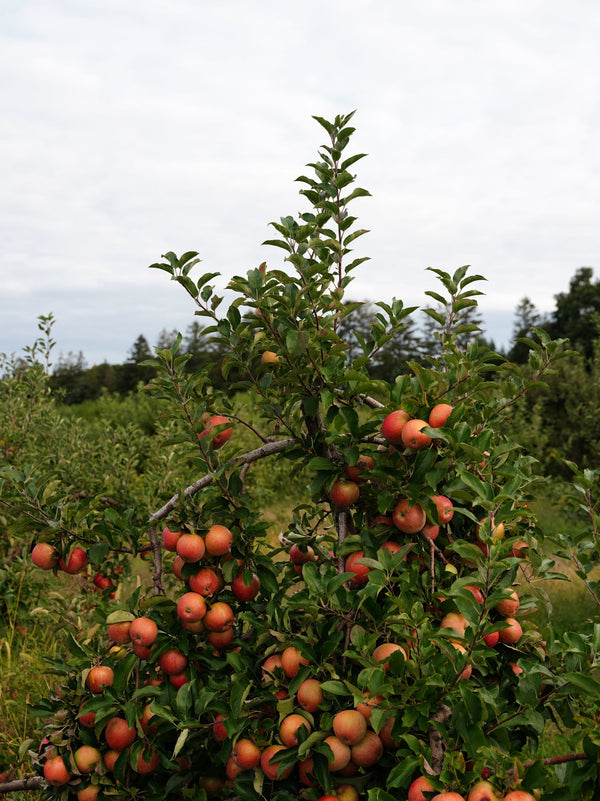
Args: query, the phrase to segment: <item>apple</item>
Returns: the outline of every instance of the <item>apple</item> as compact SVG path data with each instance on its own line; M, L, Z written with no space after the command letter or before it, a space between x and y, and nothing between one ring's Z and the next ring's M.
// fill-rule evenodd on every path
M176 546L182 532L178 530L176 531L170 530L167 526L163 529L162 536L162 541L163 547L167 550L172 552L176 552Z
M348 479L355 482L359 483L365 480L364 474L374 468L375 464L373 458L367 455L360 455L355 465L345 465L345 472Z
M381 758L384 751L384 747L380 738L374 731L368 730L359 742L351 746L351 759L353 763L359 767L366 768L370 767L378 762Z
M428 419L429 426L433 428L443 427L454 408L451 405L446 403L441 403L435 405L431 410Z
M113 749L117 751L122 751L134 742L136 738L136 731L135 726L129 726L124 718L116 716L108 720L104 730L104 735L109 749Z
M232 759L238 766L244 770L253 769L259 765L260 761L261 751L252 739L246 738L240 738L235 745L232 754Z
M207 418L204 430L198 434L198 439L199 441L204 437L209 434L215 426L220 426L230 422L229 418L222 415L214 415ZM230 438L233 432L233 428L229 427L219 431L212 437L212 445L214 450L220 449Z
M385 748L393 749L397 749L400 745L399 741L395 740L392 735L392 731L395 723L395 717L391 715L385 722L378 733L381 740Z
M198 593L206 598L219 590L221 585L221 580L217 573L212 568L206 567L202 567L199 571L189 577L189 586L192 591Z
M393 519L395 526L404 533L411 534L419 532L426 524L426 516L425 512L419 504L411 504L409 499L404 498L397 503L393 513Z
M534 796L525 791L519 790L515 790L510 792L504 797L503 801L535 801Z
M489 634L485 634L482 639L488 647L493 647L498 644L499 638L499 631L491 632Z
M221 556L230 552L233 541L233 536L230 530L224 526L216 524L210 527L205 537L205 544L207 553L213 556Z
M348 709L337 712L333 719L333 729L335 736L347 745L354 746L364 738L367 732L367 722L364 716L356 709Z
M216 741L220 743L225 741L228 737L228 735L224 723L222 722L226 720L225 715L218 713L215 718L215 720L212 725L212 730L213 736Z
M173 561L172 566L172 572L178 579L183 580L183 568L186 564L186 563L179 554Z
M72 575L79 573L87 566L88 561L87 552L80 546L75 546L69 555L66 562L61 557L59 560L59 568L65 572Z
M285 769L280 771L278 763L272 760L280 752L287 748L283 745L274 744L266 747L262 752L260 760L260 765L263 772L268 779L275 780L281 780L289 777L293 770L293 765Z
M110 641L120 644L126 644L130 642L130 633L131 621L122 621L109 624L107 633Z
M206 614L207 608L203 595L190 591L181 596L177 602L177 614L181 620L188 622L196 622L202 620Z
M271 655L264 660L262 667L262 677L263 683L267 683L271 681L275 678L275 670L279 669L283 670L282 663L282 655L278 653Z
M114 749L108 749L103 755L103 762L107 770L112 772L114 770L114 766L117 760L121 756L121 751Z
M86 679L86 685L91 692L97 694L102 692L104 688L112 686L114 678L114 673L111 667L104 665L96 665L91 668L88 673Z
M438 537L440 528L436 525L430 523L426 523L422 528L421 533L433 541Z
M407 655L405 649L401 646L395 643L387 642L376 647L372 653L372 658L378 662L383 663L383 667L386 672L389 670L389 659L394 652L401 652L405 660L407 659Z
M198 533L186 533L181 535L177 542L176 547L177 554L187 563L192 563L197 562L202 559L206 552L205 541Z
M444 792L434 796L430 801L465 801L464 797L458 793L454 792Z
M364 556L364 552L361 550L352 553L345 559L345 572L350 572L354 574L354 577L349 580L349 584L353 587L359 587L364 586L367 582L370 569L367 565L360 564Z
M215 602L208 610L204 617L204 626L210 631L222 632L233 627L234 615L232 608L226 602Z
M343 478L340 478L335 481L331 487L329 493L329 498L335 506L341 509L346 509L353 505L358 499L360 494L360 490L357 483Z
M356 705L356 709L365 719L369 723L372 714L373 708L377 707L384 701L383 696L377 695L371 695L370 691L366 690L363 694L365 700L360 702Z
M308 659L302 655L298 649L293 646L288 646L283 652L281 656L282 668L285 674L288 678L292 678L296 676L301 666L305 666L310 664Z
M143 749L139 755L134 769L137 774L147 774L156 770L160 763L159 755L154 748L150 746Z
M240 601L246 602L254 599L258 594L260 590L260 580L256 574L253 574L251 580L247 585L244 579L243 572L242 570L238 575L231 583L231 589L235 597Z
M396 445L402 444L402 432L405 425L410 419L410 414L401 409L392 412L385 417L382 423L381 433L384 438L389 444Z
M414 450L418 450L427 446L431 443L431 437L423 433L421 430L429 425L427 421L417 418L413 418L406 423L402 430L402 441L405 446Z
M46 570L50 570L55 567L59 559L59 553L50 543L40 542L35 545L31 552L31 559L34 564L40 568Z
M353 785L347 784L340 784L335 789L335 797L340 801L359 801L359 794L357 789Z
M314 760L310 757L302 760L298 763L298 773L301 783L308 787L313 787L318 786L314 773Z
M465 679L469 679L472 674L472 664L466 664L460 674L460 678ZM455 650L456 650L462 655L467 654L467 649L460 643L453 641L451 643Z
M158 727L156 720L154 725L151 725L151 718L156 717L155 714L151 709L151 705L149 702L144 708L140 717L139 718L140 724L144 733L147 734L154 734Z
M234 638L234 631L232 627L223 631L210 631L207 635L207 640L217 651L226 649L230 645Z
M306 711L312 713L316 712L319 706L323 702L324 697L320 682L315 679L309 678L302 682L297 690L296 699L299 706Z
M296 713L292 713L284 718L280 724L279 733L280 738L284 745L291 747L298 745L298 730L303 727L307 729L307 733L311 733L311 726L308 720L301 715Z
M151 655L152 650L148 647L132 641L132 651L139 659L144 660L148 660Z
M147 647L153 644L158 634L158 626L154 621L146 617L140 617L133 620L130 627L130 638L133 645L143 646Z
M513 617L506 617L505 622L509 625L499 631L499 638L501 642L508 644L516 644L520 639L522 635L522 628L519 622Z
M61 786L69 782L72 777L71 773L67 769L62 756L58 755L46 760L43 770L46 781L53 786Z
M180 651L176 648L171 648L160 655L158 661L161 668L164 672L170 675L180 674L186 669L188 662L187 657Z
M79 712L77 718L80 724L85 728L94 728L96 719L96 715L94 711L89 712L81 714L81 709L84 704L82 703L79 708Z
M480 588L474 585L465 585L465 589L471 592L476 601L481 604L484 602L484 597L482 592Z
M469 624L467 620L462 613L456 612L449 612L441 619L440 628L448 628L456 630L462 635L464 635L464 633Z
M328 767L331 772L336 772L346 767L351 760L351 752L350 747L337 738L335 735L331 735L326 737L323 742L328 745L332 752L332 758L328 759Z
M438 515L438 524L442 525L447 523L452 519L454 512L453 504L451 500L445 496L441 495L435 495L431 499L436 506Z
M102 755L98 749L89 745L81 745L73 754L73 758L79 772L85 774L92 772L100 763L102 759Z
M429 780L425 776L420 776L412 782L408 789L408 801L427 801L431 796L425 796L424 792L430 793L435 792L435 789Z
M296 544L293 544L290 549L289 553L290 559L294 565L301 565L310 561L318 561L313 548L309 545L302 548Z
M77 790L76 796L79 801L96 801L99 795L100 789L99 785L90 784Z
M496 604L495 608L498 612L506 617L514 617L514 615L519 608L520 604L519 596L515 590L510 590L510 598L505 598L501 600Z

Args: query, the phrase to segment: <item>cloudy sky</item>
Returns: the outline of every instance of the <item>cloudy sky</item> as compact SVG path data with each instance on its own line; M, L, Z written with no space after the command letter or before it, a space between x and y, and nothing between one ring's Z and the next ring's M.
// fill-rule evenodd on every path
M451 271L466 263L488 278L481 304L488 334L500 347L510 339L515 306L527 295L541 311L550 311L578 266L600 266L600 5L594 0L307 0L293 5L266 0L3 0L0 33L0 88L2 102L0 204L0 352L12 353L35 339L37 315L55 313L56 356L82 350L88 362L123 361L140 332L153 344L162 328L186 330L194 315L186 295L163 273L146 269L166 251L199 250L207 271L221 271L225 280L264 261L278 266L283 252L260 244L272 235L267 222L306 209L294 181L325 139L311 115L331 116L356 109L353 149L370 154L356 166L359 181L374 197L356 202L362 225L372 230L357 250L372 259L353 282L352 297L424 303L424 291L433 287L429 265Z

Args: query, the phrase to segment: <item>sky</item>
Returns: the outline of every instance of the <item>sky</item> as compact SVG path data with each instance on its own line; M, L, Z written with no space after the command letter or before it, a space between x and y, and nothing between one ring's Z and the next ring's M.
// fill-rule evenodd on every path
M527 295L541 312L552 312L555 294L566 290L577 267L600 265L600 4L593 0L317 0L289 4L267 0L2 0L0 35L1 164L0 191L0 353L17 352L37 338L37 316L54 313L55 360L82 351L88 364L123 361L140 333L154 345L162 329L184 331L194 319L190 298L164 273L147 268L167 251L199 250L201 271L221 272L217 287L266 260L271 267L282 267L283 251L260 244L275 234L267 223L308 209L295 181L326 139L312 115L328 117L356 110L351 151L369 154L354 166L358 181L373 197L356 201L354 210L370 233L356 242L356 255L371 258L357 273L348 295L357 300L403 299L408 305L426 304L425 290L437 288L428 266L452 272L464 264L486 277L480 304L487 336L500 348L510 341L516 305Z

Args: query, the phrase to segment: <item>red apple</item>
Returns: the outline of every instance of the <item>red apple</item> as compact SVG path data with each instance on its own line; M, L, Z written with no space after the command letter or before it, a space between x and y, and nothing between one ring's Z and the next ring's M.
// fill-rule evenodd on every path
M204 539L198 533L186 533L181 535L177 542L176 547L177 554L187 563L193 563L202 559L206 550Z
M383 667L386 672L389 670L389 659L393 653L400 651L406 661L407 655L405 649L401 646L395 643L388 642L380 645L375 648L372 654L372 658L377 662L383 663Z
M58 561L59 557L58 551L51 544L44 542L40 542L35 545L31 552L31 559L34 564L44 570L50 570L55 567Z
M335 736L347 745L354 746L362 740L367 732L367 722L363 715L357 710L353 709L348 709L337 712L333 719L333 729Z
M323 702L324 697L320 682L315 679L307 679L301 683L297 690L296 699L299 706L306 711L312 713L316 712L319 706Z
M261 751L252 739L246 738L240 738L235 745L232 754L232 759L238 766L244 770L253 769L259 765L260 761Z
M116 716L108 720L104 731L104 735L109 748L118 751L122 751L134 742L136 736L136 731L135 726L128 726L127 721L123 718Z
M130 642L130 633L131 621L121 621L109 625L107 633L110 641L120 644L126 644Z
M366 565L360 563L364 556L364 552L361 550L353 553L348 556L345 561L345 572L350 572L354 574L354 577L349 580L349 584L354 587L364 586L367 582L370 568Z
M360 455L355 465L345 465L345 471L347 478L355 482L359 483L365 480L365 473L373 469L375 465L373 458L367 455Z
M199 441L204 437L209 434L215 426L221 426L230 422L229 418L222 415L212 415L206 421L204 431L198 434ZM233 432L233 428L229 427L221 430L214 434L212 438L212 445L214 450L220 449L230 438Z
M58 755L46 760L43 770L46 781L53 786L61 786L69 782L72 777L67 769L62 756Z
M520 604L519 596L515 590L510 590L510 596L512 597L500 600L495 607L499 613L507 617L514 617L514 615L519 608Z
M177 530L175 531L171 530L167 527L164 527L162 534L162 543L164 548L169 551L175 552L177 543L182 533L181 531Z
M360 494L360 490L356 482L341 478L334 482L329 492L329 498L335 506L341 509L345 509L350 507L357 501Z
M388 443L395 445L402 444L402 432L405 425L410 419L410 414L401 409L392 412L385 417L383 421L381 431L383 436Z
M143 749L139 755L134 769L137 774L146 774L154 772L156 770L160 763L159 755L154 748L150 746Z
M88 560L86 551L81 546L75 546L70 553L66 562L61 557L59 560L59 565L60 569L69 574L76 574L82 571L87 565Z
M306 666L310 664L308 659L302 655L298 649L293 646L288 646L283 652L281 656L282 668L285 674L289 678L296 676L301 666Z
M519 790L515 790L510 792L504 797L503 801L535 801L534 796L525 791Z
M130 638L133 645L143 646L147 647L153 644L158 634L158 626L154 621L146 617L140 617L133 620L130 627Z
M452 405L445 403L439 403L432 408L429 415L428 422L430 427L437 428L441 427L445 424L453 409Z
M420 504L413 504L407 499L401 499L395 507L393 514L393 520L396 527L405 533L412 534L419 532L426 525L426 515Z
M307 730L307 734L311 732L311 726L308 720L301 715L296 713L292 713L284 718L280 724L279 733L280 738L284 745L291 747L298 745L298 730L303 727Z
M238 575L231 583L231 589L235 597L240 601L251 601L257 596L260 590L260 581L257 575L253 573L251 580L247 585L244 579L243 572L242 570Z
M181 596L178 600L177 605L177 614L182 621L189 622L196 622L202 620L206 614L207 608L204 597L198 593L191 591Z
M205 544L207 553L213 556L221 556L227 554L231 551L231 547L233 543L233 536L231 531L223 525L216 524L210 527L205 537Z
M510 644L516 644L520 639L522 635L522 628L519 622L514 617L506 617L505 622L509 625L499 631L499 638L503 643Z
M283 770L279 771L279 766L277 761L272 761L275 756L280 752L285 750L286 746L282 745L269 745L262 752L260 762L261 769L267 778L271 780L281 780L289 777L293 770L293 765Z
M88 673L86 679L86 685L92 693L101 693L105 687L109 687L112 686L114 678L114 673L111 667L104 665L96 665L91 668Z
M428 426L428 422L415 418L408 421L402 429L402 441L405 446L415 450L428 446L431 442L431 438L422 432L422 429Z
M451 500L445 496L441 495L435 495L431 499L436 506L438 515L438 524L440 525L448 523L452 519L454 512L453 504Z
M102 755L98 749L89 745L81 745L73 754L73 758L79 772L83 774L93 772L102 759Z
M227 603L221 602L216 602L209 608L204 617L204 626L210 631L221 632L233 627L234 615L232 608Z
M160 655L158 661L161 668L164 672L170 675L174 675L182 673L186 669L188 662L187 657L180 651L176 648L171 648Z
M435 792L435 789L429 780L425 776L420 776L412 782L408 789L408 801L427 801L431 796L425 796L424 792L430 793Z
M191 590L205 597L212 595L220 589L221 585L221 580L218 574L212 569L208 567L202 567L199 571L189 577L189 585Z
M329 746L333 753L332 758L328 760L328 767L331 772L337 772L346 767L351 760L351 751L349 746L341 742L335 735L331 735L327 737L322 741Z

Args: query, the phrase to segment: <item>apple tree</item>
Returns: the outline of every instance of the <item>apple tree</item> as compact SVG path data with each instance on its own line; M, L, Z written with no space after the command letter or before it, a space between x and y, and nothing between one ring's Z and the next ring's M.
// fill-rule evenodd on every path
M555 569L530 504L536 496L535 458L506 433L513 410L530 386L542 380L565 351L539 329L530 344L528 370L505 362L477 341L473 315L482 278L463 267L451 273L436 269L428 316L437 328L437 354L424 363L413 363L391 383L370 378L367 365L408 324L413 310L395 298L376 304L377 313L349 357L347 337L355 305L346 296L355 270L369 268L352 246L366 231L358 227L353 207L369 193L356 186L352 167L364 154L349 154L352 114L315 120L328 136L309 172L298 179L308 210L273 223L273 245L284 261L233 276L221 296L215 288L216 273L197 275L198 253L168 253L154 265L183 287L205 325L199 331L216 352L226 354L219 365L226 389L214 388L206 370L188 371L180 339L157 353L152 391L169 405L173 418L169 443L185 467L169 491L157 474L153 509L140 526L139 510L90 502L67 520L73 531L83 527L97 538L95 557L107 558L123 539L137 549L151 542L152 570L129 597L118 597L90 635L71 639L54 696L39 700L33 710L47 720L47 738L30 751L46 799L260 798L357 801L485 799L591 799L600 793L598 728L593 716L600 688L597 676L598 626L580 634L555 630L542 585ZM37 529L50 568L71 500L67 495ZM286 527L273 534L263 490L265 480L275 484L279 498L289 502ZM3 479L12 486L25 478L11 474ZM23 515L32 495L23 494Z

